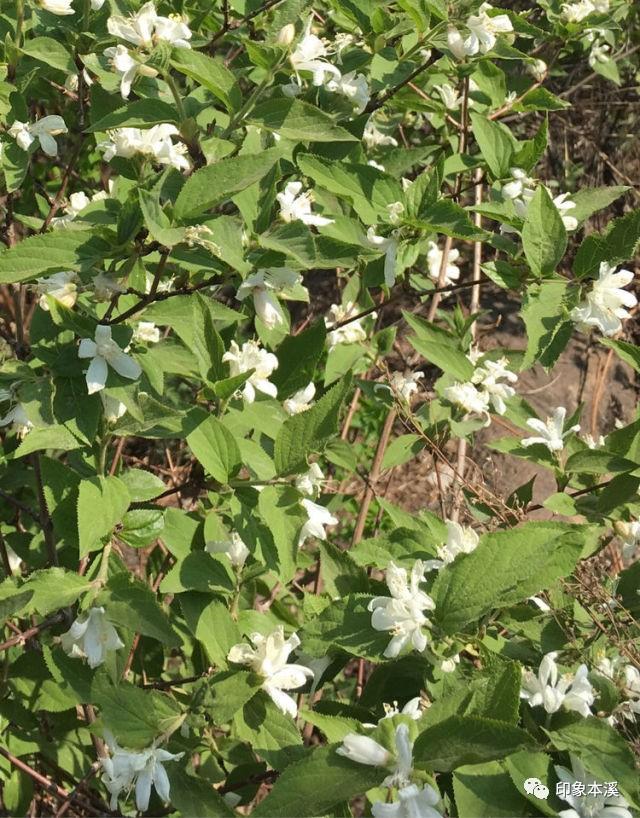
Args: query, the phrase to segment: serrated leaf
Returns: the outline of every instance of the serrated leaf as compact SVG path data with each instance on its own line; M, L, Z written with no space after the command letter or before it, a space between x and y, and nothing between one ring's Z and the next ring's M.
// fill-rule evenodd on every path
M177 71L192 79L215 95L224 105L229 112L239 109L242 103L242 96L234 75L221 61L210 57L205 54L190 48L180 47L174 47L172 53L171 66Z
M129 103L108 114L87 128L86 132L91 133L123 127L135 127L143 129L150 128L158 124L167 123L178 124L178 113L175 106L158 99L140 99Z
M75 573L56 567L36 571L32 573L22 587L23 591L29 590L33 592L33 596L27 603L24 609L27 613L37 613L43 616L74 604L79 597L93 587L91 581Z
M0 284L15 283L29 280L41 275L61 270L78 271L91 267L94 263L101 261L108 255L109 245L90 231L80 230L59 230L47 234L28 237L13 247L0 253Z
M155 594L147 584L132 576L127 571L113 575L98 598L97 603L105 607L107 618L115 624L158 640L167 646L174 647L181 645L181 639L171 626L169 618L158 602Z
M78 497L78 532L81 557L100 547L101 539L110 533L113 529L122 519L130 503L129 493L124 483L118 477L112 476L105 477L97 476L92 478L86 478L80 483Z
M627 472L639 468L640 464L634 462L602 449L592 450L591 449L580 451L575 453L569 457L565 465L566 472L575 472L587 474L596 474L600 475L611 473Z
M56 40L50 37L43 36L31 39L22 44L19 51L53 68L68 74L78 72L72 54L63 45Z
M283 400L307 386L312 380L318 362L324 349L326 337L326 328L323 321L317 321L311 326L295 336L289 334L277 348L278 366L270 378L277 388L279 400Z
M198 593L181 594L180 604L189 628L205 649L211 662L218 667L223 669L227 668L227 656L231 647L242 641L242 635L227 606L218 600L212 600L209 596Z
M253 751L276 769L281 769L297 757L302 746L302 738L293 720L280 711L265 692L260 690L236 713L233 722L234 732L237 738L250 744Z
M211 312L205 299L197 293L193 303L193 319L194 323L193 342L193 350L197 359L200 372L203 378L211 383L225 380L226 375L222 361L224 350L224 344L214 325ZM231 394L236 390L232 389Z
M300 142L345 142L359 141L356 137L343 128L335 124L331 117L314 106L300 100L283 98L273 99L255 106L247 120L258 127L277 133L284 139Z
M560 214L544 185L539 185L531 201L528 206L522 234L523 249L528 263L533 274L540 277L548 276L553 273L564 255L567 245L567 232L562 221Z
M166 767L170 782L171 804L184 816L198 816L198 818L233 818L237 814L227 804L224 799L210 783L204 779L189 773L177 765L173 764Z
M459 340L448 331L414 315L406 311L402 311L404 318L417 335L408 338L412 346L427 360L453 376L458 380L464 382L469 381L473 372L473 365L462 350Z
M508 177L516 144L514 138L504 125L487 119L484 115L471 113L470 117L474 136L480 148L482 155L495 178L500 179Z
M194 455L212 477L220 483L226 484L230 476L237 471L241 461L239 449L233 436L223 424L216 418L200 409L191 412L186 422L186 427L190 430L185 438Z

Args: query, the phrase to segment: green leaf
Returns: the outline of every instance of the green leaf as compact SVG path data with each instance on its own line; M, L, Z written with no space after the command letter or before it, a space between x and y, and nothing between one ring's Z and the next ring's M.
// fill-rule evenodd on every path
M507 177L512 166L512 159L515 149L516 143L511 133L504 125L490 120L480 114L471 113L470 117L474 136L480 148L482 155L495 179L501 179Z
M161 593L178 593L191 590L206 592L212 592L231 593L236 587L235 579L224 564L207 553L202 551L195 551L177 562L165 577L160 586Z
M572 323L565 320L565 299L568 285L565 279L551 279L530 285L527 289L521 313L527 332L527 349L521 364L522 369L528 368L538 360L547 368L553 365L568 343L572 329Z
M17 612L25 608L34 594L34 590L21 588L15 586L10 577L0 585L0 621L3 622L11 617Z
M358 141L358 138L333 122L331 117L314 106L297 99L272 99L267 102L260 104L254 108L247 120L258 127L277 133L284 139L300 142L347 142Z
M312 818L330 813L336 805L381 784L387 773L384 769L356 763L337 754L337 745L331 745L313 750L301 760L289 765L275 783L271 792L257 807L252 814L257 818L280 818L294 815L298 818Z
M31 430L29 434L24 438L13 454L13 458L18 458L23 457L35 451L43 451L49 449L54 449L62 451L71 451L82 447L83 443L68 430L66 426L55 424L45 427L37 427Z
M164 123L178 124L179 118L175 106L158 99L140 99L129 103L108 114L87 128L86 132L90 133L99 132L122 127L135 127L145 129Z
M226 484L241 462L240 453L234 437L218 419L200 409L196 409L189 414L188 421L188 428L192 430L186 435L186 440L194 455L212 477L222 484Z
M534 807L534 815L539 811L546 815L556 816L559 810L564 808L566 802L560 800L556 797L552 783L555 773L551 756L541 752L521 751L506 758L503 763L515 786L523 797L527 799ZM527 779L534 777L539 779L550 788L550 796L546 801L539 799L533 794L527 793L524 788L524 783Z
M272 543L263 544L263 557L266 564L276 572L283 583L289 582L295 574L299 546L298 541L300 529L308 517L299 501L299 494L289 486L266 486L260 493L258 504L260 514L272 536Z
M298 335L287 335L277 350L277 354L279 365L270 378L278 390L278 399L283 400L305 387L312 381L317 364L325 347L326 333L326 328L323 321L317 321Z
M63 45L56 40L50 37L43 36L28 40L21 46L20 50L25 54L45 64L50 67L64 72L67 74L78 72L72 54Z
M325 591L335 599L350 593L366 593L369 589L368 579L365 570L356 564L349 553L328 542L321 542L320 547L320 569Z
M631 366L636 372L640 372L640 347L628 342L615 340L608 338L599 338L600 343L615 350L623 361Z
M325 656L329 647L334 646L354 655L379 662L391 638L389 633L374 630L371 625L371 613L367 607L371 596L354 595L341 598L325 608L317 617L307 623L300 634L303 650L313 656Z
M579 757L588 772L602 781L616 781L621 792L638 808L640 798L640 789L633 754L625 739L612 727L602 720L594 718L580 720L561 729L548 732L551 741L557 749L574 753Z
M331 388L309 409L286 420L279 431L275 441L274 458L277 474L285 475L304 470L307 465L307 455L319 449L326 439L337 432L339 415L342 404L351 387L351 376L347 375Z
M181 709L177 702L169 696L153 690L144 690L126 682L121 682L117 685L112 685L105 676L99 676L92 687L93 701L99 708L106 727L111 730L118 742L125 747L135 749L148 747L163 733L168 732L181 721Z
M568 458L564 469L568 472L577 472L587 474L594 474L601 475L611 473L627 472L638 468L640 465L610 452L601 449L593 450L588 449L582 451L576 452Z
M434 618L445 632L453 633L471 623L477 623L478 619L493 609L517 603L549 587L558 579L571 573L579 558L584 542L582 527L560 523L530 522L510 530L484 534L474 552L458 557L453 563L440 571L432 589L432 595L436 603Z
M258 675L247 671L234 669L215 674L205 683L206 693L205 705L212 718L217 725L225 724L231 721L236 713L256 694L265 680Z
M474 240L485 240L491 235L475 226L468 214L461 206L447 199L441 199L436 202L425 206L420 219L407 219L409 223L421 229L439 233L455 238Z
M234 733L239 740L247 742L255 753L277 769L285 767L299 755L299 751L302 747L302 738L293 720L281 712L264 691L258 691L235 715L233 721Z
M158 496L166 490L166 486L156 475L149 471L133 468L135 469L129 469L121 474L119 478L126 486L132 502L142 502L150 500Z
M189 77L208 90L218 98L229 112L238 110L242 103L242 96L233 73L226 68L221 60L214 59L202 53L189 48L181 47L174 47L170 64L175 70Z
M231 157L195 171L186 181L175 203L175 217L180 220L193 218L205 212L217 204L230 198L235 194L262 179L279 159L281 155L280 149L270 148L258 154L248 154Z
M413 434L405 434L393 439L385 451L381 467L383 470L404 464L417 455L425 446L425 442L419 435Z
M181 645L181 639L171 626L169 618L158 602L155 594L147 584L125 572L121 572L112 576L98 598L97 604L105 606L107 618L115 624L158 640L167 646L174 647Z
M533 739L524 730L497 720L470 716L458 716L454 715L424 730L415 741L413 751L415 766L442 772L448 772L467 764L476 764L504 757L534 744Z
M90 231L78 230L59 230L47 234L28 237L13 247L0 253L0 284L17 283L60 270L79 271L90 267L97 262L102 262L109 251L109 245Z
M509 775L498 762L460 767L453 776L453 785L456 805L459 815L464 817L471 816L475 818L512 818L517 815L523 817L536 814L534 809L518 791Z
M313 179L318 185L349 200L360 217L367 224L375 224L381 217L388 218L387 204L403 200L402 189L395 179L383 172L369 165L353 164L325 159L308 154L297 156L297 163L302 172Z
M138 191L140 208L144 217L145 225L153 239L170 248L183 241L185 233L184 228L173 228L169 219L160 204L157 191L148 191L141 188Z
M206 300L200 294L196 294L193 304L193 350L197 359L200 372L203 378L211 383L224 380L226 375L222 359L224 352L224 342L215 328L212 315Z
M614 266L633 258L640 243L640 208L628 213L624 216L609 223L606 231L601 234L591 234L584 239L577 252L574 262L574 270L577 276L581 278L596 273L600 264L604 261Z
M464 382L469 381L473 372L473 365L462 350L459 340L448 331L410 313L403 310L403 316L416 335L409 337L409 341L416 351L423 355L427 361L435 365L458 380Z
M212 664L223 669L227 667L227 656L231 647L242 641L242 635L227 606L218 600L211 600L210 596L198 593L181 594L180 603L186 621L191 631L204 647Z
M78 531L81 557L100 547L100 540L111 532L122 519L130 503L129 493L124 483L118 478L114 476L103 477L98 476L90 478L86 478L80 483L78 498Z
M54 680L50 683L60 689L65 697L75 704L87 703L92 701L91 687L93 678L93 673L87 664L78 662L77 658L67 656L60 647L51 650L48 646L43 646L43 656L48 669ZM43 686L47 685L46 681Z
M33 572L21 588L22 591L32 591L33 595L26 605L25 612L30 613L37 613L43 616L75 603L80 596L92 588L92 583L87 578L61 568L50 568Z
M237 814L226 803L224 799L210 783L202 778L189 773L174 763L166 767L170 782L171 804L184 816L198 816L198 818L233 818Z
M631 189L629 186L608 186L591 188L584 187L571 195L571 200L575 203L576 207L572 209L570 214L580 222L585 221L594 213L608 207L621 196Z
M539 185L528 207L522 234L523 249L533 275L543 277L551 275L555 270L564 255L567 245L567 233L558 210L546 189L543 185Z

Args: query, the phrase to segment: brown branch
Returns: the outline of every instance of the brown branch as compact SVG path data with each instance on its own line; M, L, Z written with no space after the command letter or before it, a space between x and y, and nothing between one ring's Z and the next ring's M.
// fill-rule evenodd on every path
M235 21L229 19L228 12L228 8L226 0L224 0L223 7L223 26L213 36L209 43L211 45L227 33L240 27L245 23L248 22L260 14L283 1L281 0L267 0L257 9L247 14Z
M0 653L16 645L23 644L37 635L42 631L59 623L64 620L64 614L59 612L44 620L39 624L28 629L0 644Z
M365 109L365 113L373 113L384 105L403 88L408 85L420 74L435 62L439 55L432 52L428 60L419 66L404 79L397 84L380 95L376 95L373 99L371 99Z

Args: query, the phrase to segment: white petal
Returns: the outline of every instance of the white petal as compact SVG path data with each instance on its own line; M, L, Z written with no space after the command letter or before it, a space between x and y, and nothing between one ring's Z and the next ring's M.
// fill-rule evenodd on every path
M94 357L90 364L86 374L86 380L89 394L92 394L105 388L108 371L107 363L102 357Z

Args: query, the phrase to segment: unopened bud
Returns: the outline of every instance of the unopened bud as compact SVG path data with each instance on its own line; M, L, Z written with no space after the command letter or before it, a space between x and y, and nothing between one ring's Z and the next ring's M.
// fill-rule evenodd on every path
M277 39L277 43L282 46L286 47L290 45L293 41L295 37L295 27L293 23L289 23L282 27L278 34Z
M449 26L447 33L447 40L448 48L456 59L464 59L466 55L463 38L459 30L453 26Z
M534 62L529 64L528 69L529 73L533 76L536 81L541 82L545 77L547 75L548 69L546 62L540 59L536 59Z

